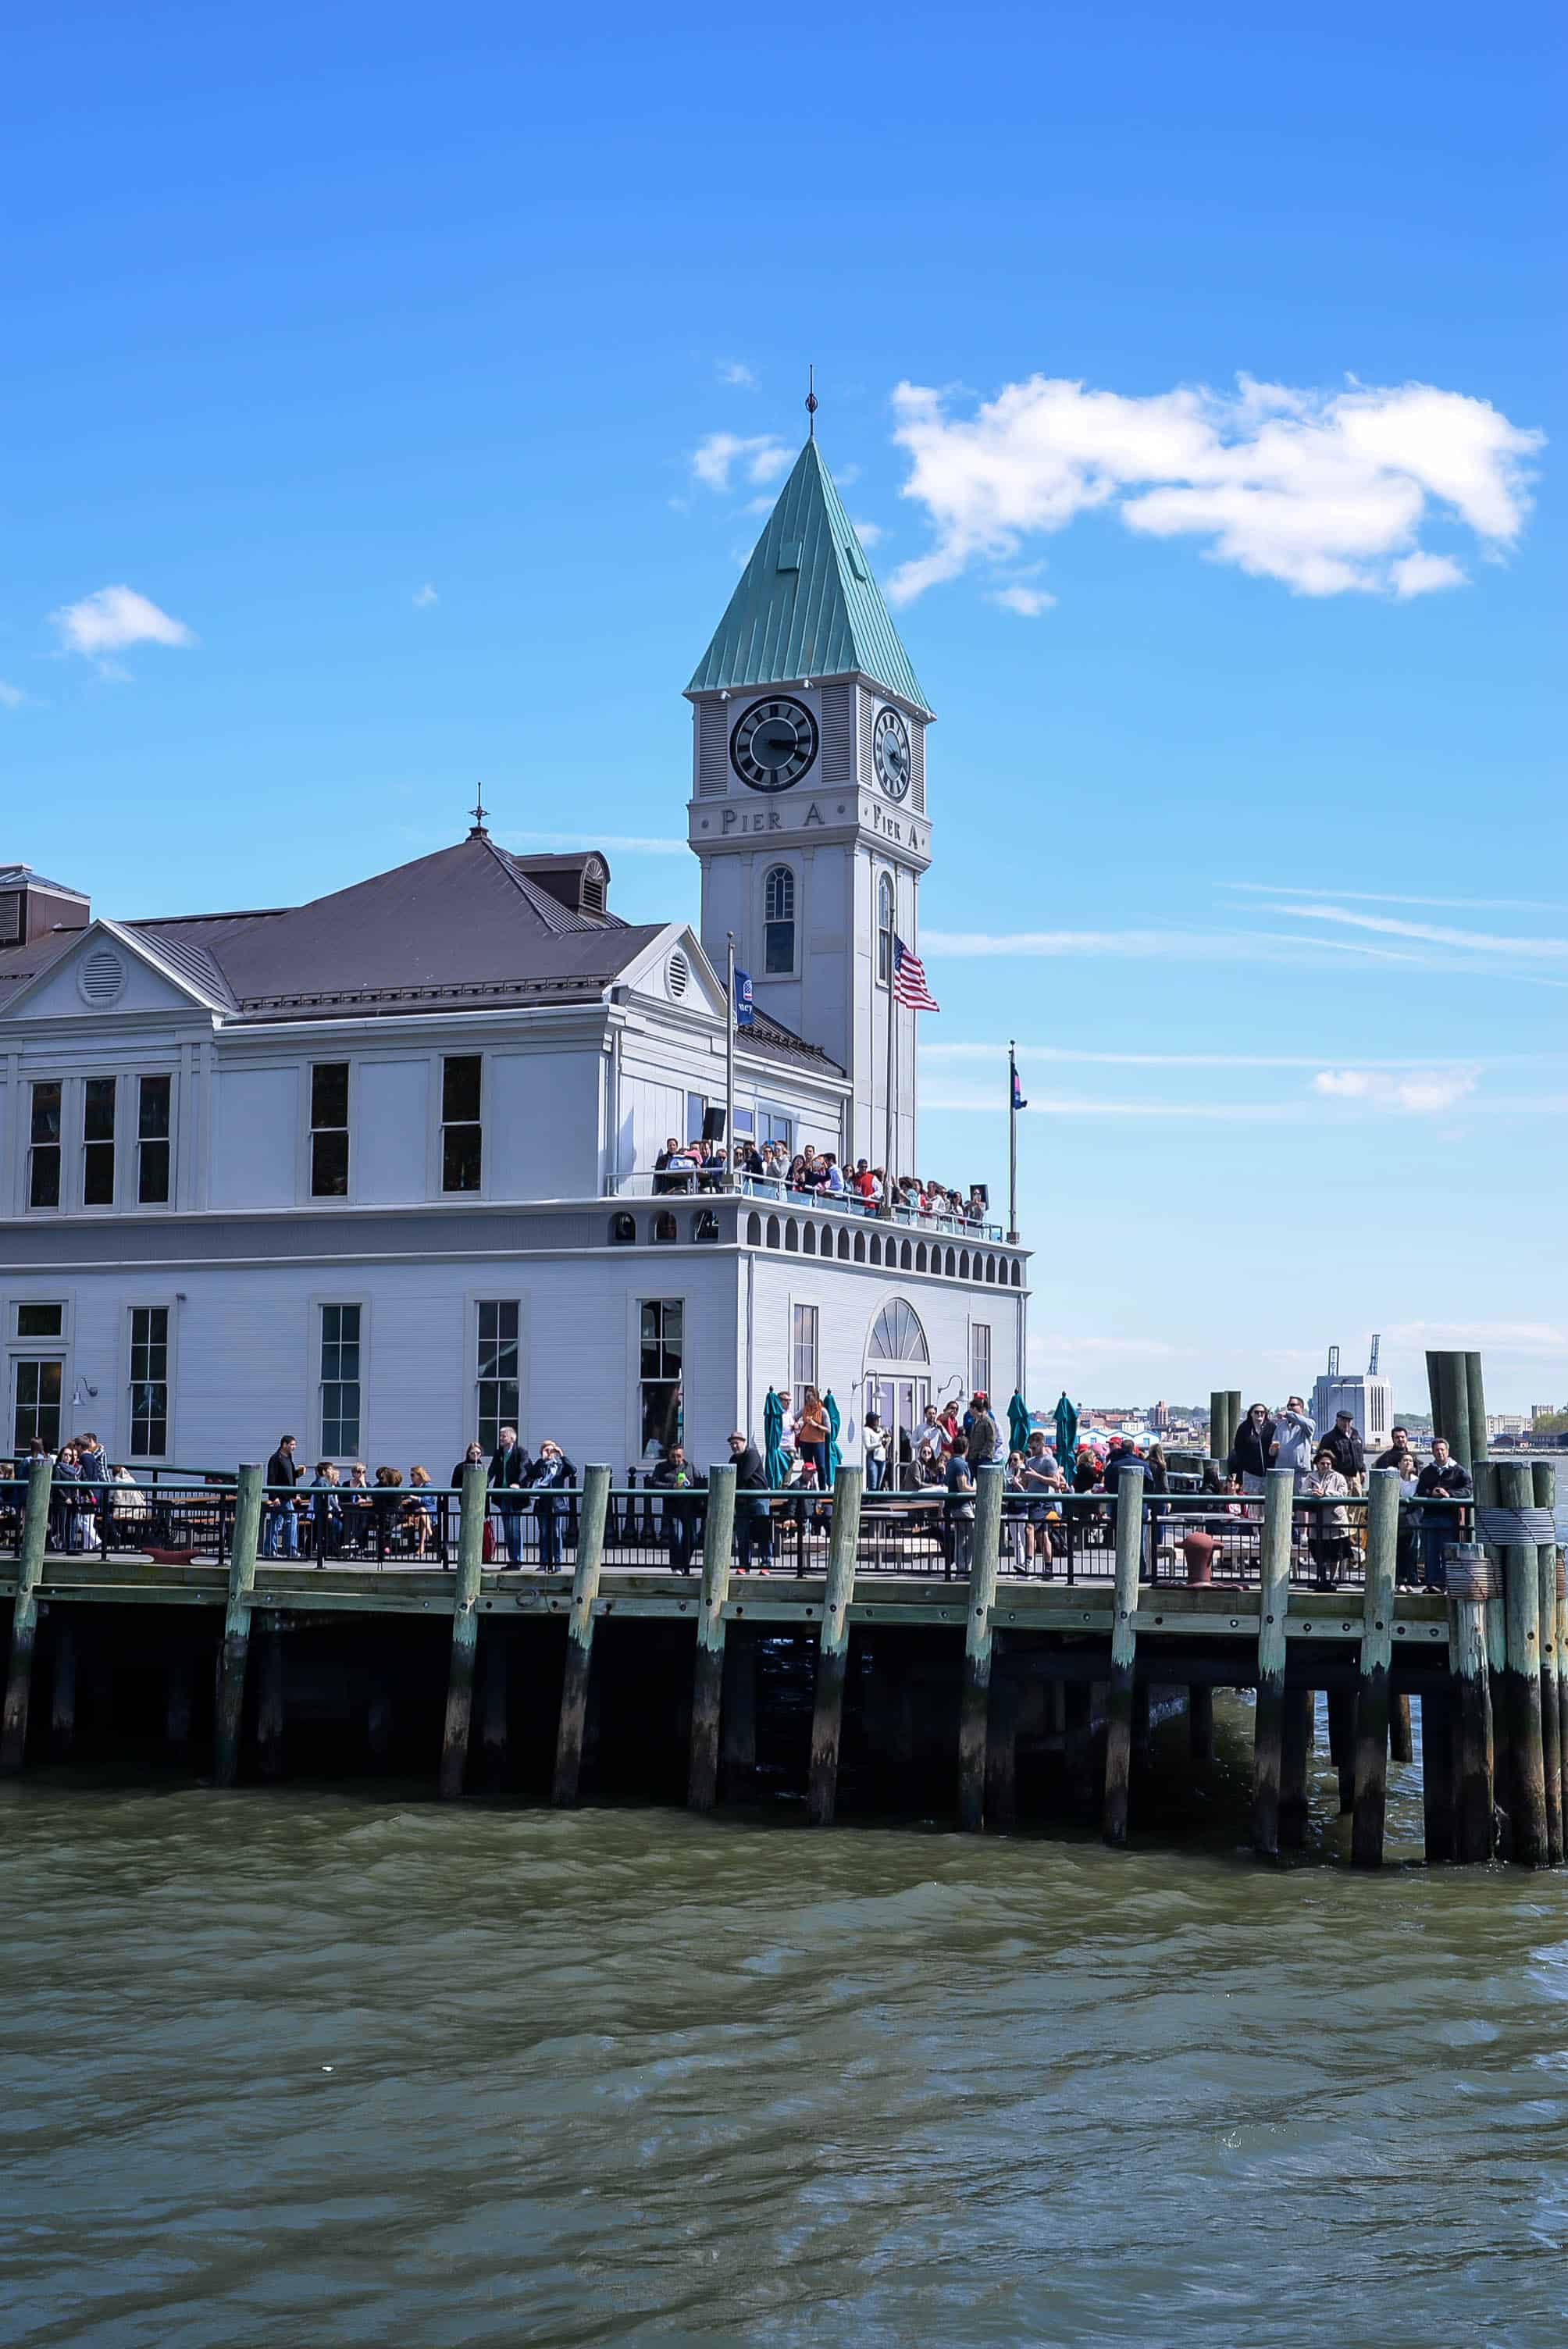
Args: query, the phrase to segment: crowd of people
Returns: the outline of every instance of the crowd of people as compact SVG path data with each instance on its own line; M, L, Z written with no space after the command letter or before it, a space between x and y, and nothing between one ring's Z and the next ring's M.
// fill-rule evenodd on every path
M27 1486L36 1460L51 1459L53 1469L48 1539L50 1548L74 1554L101 1552L110 1546L112 1527L118 1524L128 1541L147 1517L151 1505L146 1491L126 1465L111 1464L96 1432L88 1431L66 1440L54 1451L36 1438L19 1461L0 1461L0 1535L18 1536L26 1515Z
M876 1213L888 1203L886 1170L861 1158L851 1165L832 1153L808 1145L793 1155L782 1142L760 1143L743 1137L727 1152L723 1143L698 1139L683 1145L672 1135L655 1158L653 1186L655 1195L732 1189L820 1203L826 1199L861 1212ZM907 1174L894 1179L891 1206L895 1216L935 1222L957 1231L973 1231L985 1224L989 1209L984 1186L972 1185L969 1194Z
M1366 1448L1350 1410L1338 1411L1333 1426L1320 1439L1301 1395L1291 1395L1277 1412L1254 1402L1241 1420L1226 1466L1239 1491L1254 1496L1264 1493L1269 1469L1290 1468L1298 1493L1327 1505L1315 1513L1307 1538L1321 1582L1331 1586L1352 1559L1354 1544L1349 1500L1366 1492ZM1441 1436L1432 1439L1430 1461L1419 1467L1408 1429L1397 1423L1373 1466L1398 1471L1401 1489L1396 1574L1401 1587L1443 1588L1443 1551L1460 1533L1460 1505L1472 1495L1472 1479Z

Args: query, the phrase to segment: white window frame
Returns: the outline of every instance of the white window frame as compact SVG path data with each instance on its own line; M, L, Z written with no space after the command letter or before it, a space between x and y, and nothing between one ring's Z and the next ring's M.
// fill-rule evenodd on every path
M324 1050L308 1054L298 1065L302 1080L297 1112L300 1123L299 1204L312 1210L337 1211L354 1205L356 1162L355 1137L358 1125L358 1059L346 1051ZM316 1066L343 1065L347 1065L347 1188L344 1194L317 1194L312 1189L314 1149L314 1071Z
M434 1127L433 1163L431 1190L436 1199L480 1202L490 1195L490 1154L486 1145L488 1097L490 1092L489 1055L478 1045L439 1051L436 1056L431 1083ZM444 1112L445 1069L448 1060L472 1059L480 1062L480 1181L476 1190L448 1190L444 1185L445 1136L448 1125ZM353 1160L351 1125L350 1170L352 1182ZM460 1119L450 1123L461 1126L472 1122Z
M791 1408L799 1413L806 1384L814 1385L821 1392L820 1360L820 1308L817 1300L790 1297L789 1313L789 1352L791 1383ZM809 1376L799 1376L799 1341L798 1336L798 1315L810 1316L810 1351L811 1367Z
M120 1206L123 1177L124 1111L127 1072L121 1070L88 1069L73 1080L77 1092L72 1162L75 1172L68 1202L71 1212L94 1216L115 1214ZM88 1205L85 1196L88 1149L104 1146L99 1143L89 1143L86 1133L86 1109L88 1084L94 1081L112 1082L114 1089L114 1132L110 1142L111 1180L109 1199Z
M789 855L770 854L761 865L758 881L758 925L757 934L760 969L753 975L753 980L785 980L799 977L801 965L801 942L804 926L804 883L798 858ZM792 885L791 909L791 957L788 970L768 969L768 891L769 879L776 871L788 873Z
M488 1289L471 1292L465 1300L465 1381L462 1402L463 1446L478 1437L480 1390L479 1360L480 1308L487 1305L511 1305L518 1315L518 1425L521 1437L527 1433L525 1423L529 1404L528 1356L529 1318L527 1299L515 1292L509 1294Z
M873 930L875 938L875 984L884 989L891 984L893 944L897 932L897 897L896 880L891 869L884 867L876 874ZM882 917L884 899L888 909L887 926L884 933ZM883 954L884 941L886 948L885 966Z
M307 1422L311 1433L311 1467L317 1459L331 1458L341 1466L354 1458L365 1458L368 1450L365 1438L370 1389L372 1317L371 1299L367 1293L346 1287L318 1292L309 1299L306 1341L306 1393L310 1399ZM359 1333L360 1443L357 1452L331 1454L325 1450L323 1408L323 1309L341 1306L357 1306L360 1313ZM291 1424L285 1413L279 1427Z
M23 1067L19 1077L17 1125L21 1152L20 1206L22 1214L38 1218L67 1215L72 1195L71 1171L76 1164L73 1127L80 1123L75 1109L76 1080L63 1071ZM57 1202L53 1206L34 1205L31 1200L33 1143L34 1088L41 1083L57 1085L60 1092L59 1174Z
M985 1392L989 1397L992 1393L992 1367L994 1360L994 1323L970 1319L968 1325L968 1365L970 1375L969 1392ZM977 1365L976 1343L983 1339L985 1357L984 1375Z
M162 1464L177 1458L176 1417L178 1392L178 1299L167 1293L159 1295L132 1296L126 1300L123 1310L120 1392L122 1419L116 1426L120 1440L116 1456L130 1464ZM133 1413L131 1401L134 1313L152 1309L167 1312L166 1410L166 1447L158 1454L138 1453L132 1449Z
M75 1293L55 1289L36 1295L12 1295L6 1299L5 1325L5 1379L4 1402L5 1416L3 1429L6 1455L15 1457L13 1447L15 1433L16 1366L19 1361L59 1360L61 1367L61 1438L71 1432L67 1421L72 1387L71 1368L74 1353L74 1322ZM57 1305L61 1307L61 1332L57 1338L22 1338L17 1335L17 1309L25 1305Z
M131 1212L158 1215L173 1211L179 1195L179 1122L181 1086L178 1068L153 1067L134 1069L123 1080L132 1090L132 1117L125 1140L123 1186L125 1207ZM141 1088L144 1081L165 1078L169 1085L169 1177L166 1199L160 1202L142 1202L139 1197L140 1154L143 1144L139 1133Z
M627 1297L626 1409L627 1462L640 1465L647 1456L642 1439L641 1310L645 1303L678 1303L682 1308L682 1444L689 1433L692 1406L696 1315L692 1293L673 1284L657 1286L650 1280L645 1293L640 1290Z

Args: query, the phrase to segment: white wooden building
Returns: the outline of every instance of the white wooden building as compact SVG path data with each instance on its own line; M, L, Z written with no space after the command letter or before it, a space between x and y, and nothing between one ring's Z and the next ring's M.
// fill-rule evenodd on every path
M116 1461L206 1467L263 1456L281 1432L297 1434L301 1456L423 1464L442 1482L468 1439L514 1417L531 1449L550 1434L578 1462L639 1463L678 1429L699 1463L720 1458L731 1426L758 1433L769 1385L832 1387L851 1444L871 1400L908 1427L927 1399L980 1384L1006 1398L1023 1376L1026 1255L996 1234L913 1225L771 1196L653 1195L653 1158L670 1134L687 1141L727 1094L726 933L753 983L756 1017L736 1034L736 1131L882 1162L891 1107L899 1171L920 1169L913 1012L888 1001L892 935L918 944L917 890L932 853L923 734L931 716L814 442L802 452L688 692L695 709L690 838L703 866L701 936L681 924L627 926L614 914L604 856L516 857L476 827L456 845L303 906L125 922L95 914L82 892L18 867L0 871L0 1281L7 1443L96 1428Z

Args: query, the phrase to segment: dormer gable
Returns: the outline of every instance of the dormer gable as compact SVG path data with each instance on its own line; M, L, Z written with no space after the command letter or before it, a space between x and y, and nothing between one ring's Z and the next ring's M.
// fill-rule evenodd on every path
M220 1016L231 1008L214 968L209 974L197 966L186 970L164 957L132 928L102 917L91 922L66 951L54 955L46 968L18 988L0 1009L0 1024L198 1012Z

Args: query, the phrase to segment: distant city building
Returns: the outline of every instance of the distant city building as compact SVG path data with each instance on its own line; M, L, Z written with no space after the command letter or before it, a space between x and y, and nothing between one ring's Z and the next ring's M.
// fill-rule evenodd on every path
M1527 1423L1522 1413L1499 1413L1487 1415L1487 1432L1489 1438L1523 1434Z
M1172 1414L1170 1406L1162 1401L1157 1401L1150 1409L1148 1415L1150 1426L1158 1432L1166 1432L1172 1424Z
M1311 1410L1319 1436L1329 1430L1340 1411L1348 1411L1367 1451L1386 1447L1393 1421L1391 1381L1370 1371L1363 1373L1343 1373L1338 1367L1338 1349L1331 1349L1328 1371L1315 1381Z

